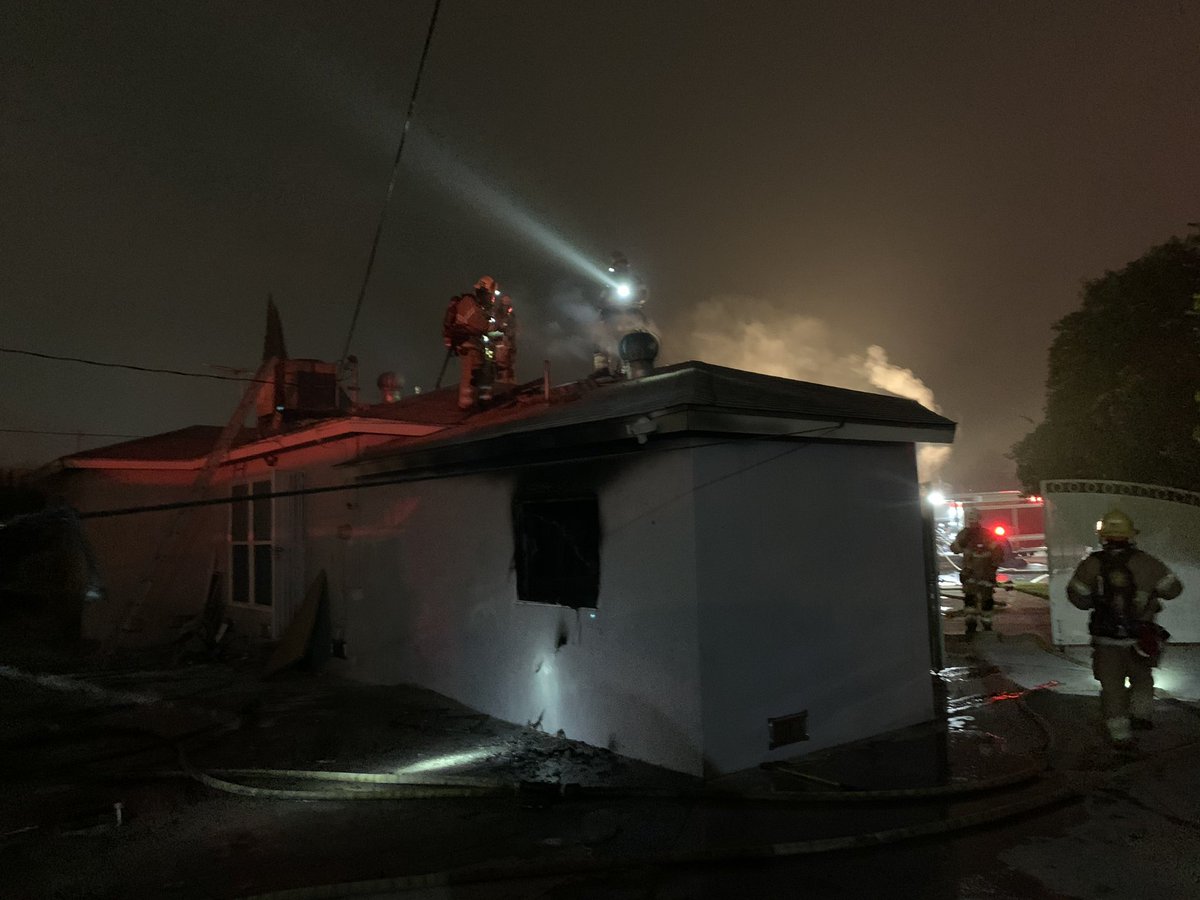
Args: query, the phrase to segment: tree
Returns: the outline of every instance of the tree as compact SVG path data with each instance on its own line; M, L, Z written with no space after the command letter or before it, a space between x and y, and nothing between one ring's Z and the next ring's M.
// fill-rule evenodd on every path
M1196 400L1200 386L1200 341L1196 340L1199 320L1191 314L1200 290L1200 234L1158 245L1122 269L1083 284L1082 306L1053 325L1056 335L1050 348L1044 421L1011 449L1020 482L1033 493L1042 479L1089 478L1142 482L1200 491L1200 445L1192 436L1200 417Z

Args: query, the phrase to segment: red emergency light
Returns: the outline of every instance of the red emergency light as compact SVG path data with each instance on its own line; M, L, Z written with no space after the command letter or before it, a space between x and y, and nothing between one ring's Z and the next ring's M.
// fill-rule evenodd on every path
M1006 532L1004 527L998 524L993 530L995 535L1000 536L1004 536Z

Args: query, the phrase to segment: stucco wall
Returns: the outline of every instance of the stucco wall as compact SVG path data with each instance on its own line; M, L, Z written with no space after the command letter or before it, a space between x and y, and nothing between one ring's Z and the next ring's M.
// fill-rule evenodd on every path
M377 682L416 682L510 722L538 722L543 729L683 770L701 771L691 450L531 469L519 474L478 475L361 490L353 498L313 496L309 516L314 532L313 558L330 561L336 620L344 620L348 654L358 675ZM533 490L568 493L594 490L599 498L602 534L600 595L595 612L518 602L513 561L513 493ZM352 524L352 537L329 539L330 523Z
M919 499L912 445L816 443L801 446L765 441L740 441L695 450L695 498L705 753L710 770L729 771L816 750L932 718L933 714ZM810 740L768 751L767 719L807 711Z
M84 529L94 551L107 598L84 606L81 633L86 640L109 640L126 616L131 603L142 595L141 583L173 519L173 512L157 512L84 520ZM124 635L123 644L135 645L161 642L169 624L180 616L197 612L203 605L214 553L222 546L226 510L197 510L189 519L187 537L177 563L164 570L166 601L145 605L132 623L135 630ZM190 498L189 486L195 473L130 471L86 470L62 473L53 484L57 492L82 513L167 503Z
M173 638L180 620L203 610L215 556L228 593L229 546L228 541L229 506L218 505L195 509L186 514L184 539L173 557L166 589L155 590L156 601L143 607L136 630L122 640L126 645L157 644ZM85 520L85 530L95 551L108 599L84 607L82 635L91 640L106 640L124 617L129 603L142 595L140 585L175 518L174 512L154 512ZM274 500L274 538L275 594L273 607L229 604L225 614L233 620L236 633L256 640L281 636L317 572L327 567L328 559L309 560L304 536L309 497ZM193 487L198 470L88 468L68 469L51 477L44 486L51 494L62 497L82 513L199 499ZM216 473L211 498L227 497L231 483L271 479L274 491L341 484L353 479L351 473L335 465L393 437L386 435L350 436L316 445L280 450L269 464L263 456L225 465Z
M1091 643L1087 629L1088 613L1075 608L1066 598L1066 587L1079 561L1098 546L1096 524L1110 508L1116 507L1130 515L1139 531L1137 538L1139 547L1163 560L1182 580L1185 590L1177 599L1167 602L1158 620L1172 635L1172 643L1200 643L1200 605L1195 602L1200 584L1200 502L1196 494L1128 483L1078 480L1041 483L1046 504L1047 538L1049 556L1052 640L1057 644L1074 645Z

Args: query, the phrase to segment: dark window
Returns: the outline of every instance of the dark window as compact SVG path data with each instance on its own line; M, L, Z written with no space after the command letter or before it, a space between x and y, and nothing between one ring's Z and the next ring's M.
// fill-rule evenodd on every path
M249 548L244 544L235 544L231 549L232 566L231 591L231 600L235 603L250 603L250 585Z
M254 498L253 503L253 533L255 542L269 542L272 538L272 517L271 500L265 496L271 494L271 483L266 481L254 482L252 490Z
M254 547L254 563L253 567L254 575L254 602L258 605L268 606L272 604L273 552L273 546L265 544L259 544Z
M599 555L600 527L597 498L592 497L521 501L514 505L515 556L518 596L521 601L560 605L576 608L597 606L600 564Z
M249 537L247 513L247 504L243 502L233 502L230 507L231 521L231 539L235 542L246 542ZM235 501L244 500L248 493L246 485L234 485L231 494Z

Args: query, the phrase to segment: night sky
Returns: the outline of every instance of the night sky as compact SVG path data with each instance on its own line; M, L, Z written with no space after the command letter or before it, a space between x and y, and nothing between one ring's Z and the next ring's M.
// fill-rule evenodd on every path
M892 387L928 399L960 424L959 442L941 474L957 489L1015 487L1008 449L1040 415L1051 323L1077 306L1080 281L1120 266L1200 219L1200 5L1184 2L601 2L444 0L380 254L353 343L369 398L378 372L390 369L428 389L442 361L440 321L447 299L491 273L512 293L523 327L517 375L534 378L548 355L560 382L589 371L586 293L597 286L573 254L599 263L621 248L651 287L648 308L663 339L663 362L694 358L860 388ZM60 3L0 2L0 346L200 372L213 365L253 369L261 352L266 294L275 294L292 356L336 359L343 348L433 2L218 2ZM227 419L241 392L234 383L106 370L0 354L0 420L7 429L141 434ZM23 435L0 432L0 464L35 464L113 439Z

